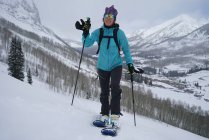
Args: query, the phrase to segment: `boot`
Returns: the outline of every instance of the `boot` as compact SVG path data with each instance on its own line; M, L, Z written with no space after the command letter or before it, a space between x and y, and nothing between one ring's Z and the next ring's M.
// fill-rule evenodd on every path
M106 124L108 124L109 116L105 115L101 115L100 120L101 121L105 123Z
M111 123L113 127L119 128L119 119L120 115L116 115L112 114L111 117Z
M99 118L94 121L93 120L93 125L97 127L105 127L109 124L108 121L109 117L106 115L100 115Z

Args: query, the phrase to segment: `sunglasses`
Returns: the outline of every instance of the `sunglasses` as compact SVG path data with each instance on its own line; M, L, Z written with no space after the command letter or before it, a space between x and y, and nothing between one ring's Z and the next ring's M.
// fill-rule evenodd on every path
M114 16L111 14L107 14L103 17L106 18L114 19Z

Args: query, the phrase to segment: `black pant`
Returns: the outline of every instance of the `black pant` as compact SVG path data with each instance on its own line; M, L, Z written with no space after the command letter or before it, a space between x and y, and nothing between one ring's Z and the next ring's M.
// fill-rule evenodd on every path
M111 108L111 114L119 115L120 113L120 105L121 93L122 91L120 87L120 82L122 74L122 66L118 66L111 71L106 71L99 69L98 70L99 79L100 83L101 90L100 101L102 105L101 106L101 114L104 115L109 115L109 111ZM110 94L109 93L111 87L111 102L109 105L109 101L108 99ZM111 79L111 83L110 81Z

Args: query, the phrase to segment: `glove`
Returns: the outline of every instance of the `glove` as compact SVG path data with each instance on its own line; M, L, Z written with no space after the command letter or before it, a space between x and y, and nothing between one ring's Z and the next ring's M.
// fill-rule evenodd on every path
M128 70L130 74L133 74L134 72L134 67L132 63L129 63L128 66Z
M143 74L144 72L144 70L140 68L134 67L134 72L136 73Z
M132 63L129 63L128 66L128 70L130 74L136 73L143 74L144 72L144 70L140 68L134 67Z
M82 19L80 19L81 23L81 25L79 21L78 20L75 24L76 29L84 31L83 32L83 34L85 38L88 36L91 25L90 20L90 18L87 18L87 21L84 22Z

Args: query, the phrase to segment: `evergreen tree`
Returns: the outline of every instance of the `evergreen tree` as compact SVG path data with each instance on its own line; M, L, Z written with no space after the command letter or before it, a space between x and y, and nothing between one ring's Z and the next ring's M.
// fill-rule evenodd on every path
M152 86L152 79L150 79L149 84L150 85Z
M31 72L29 67L27 74L28 82L30 84L32 84L32 77Z
M8 67L9 65L8 69L9 75L22 81L24 80L24 55L22 51L21 45L21 41L16 38L18 37L13 37L11 42L10 49L8 57Z
M38 76L38 69L36 65L36 68L35 75Z
M147 84L148 84L148 78L146 77L144 77L144 83Z

